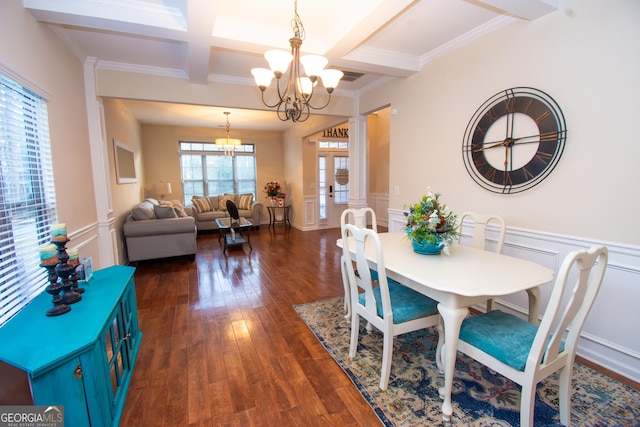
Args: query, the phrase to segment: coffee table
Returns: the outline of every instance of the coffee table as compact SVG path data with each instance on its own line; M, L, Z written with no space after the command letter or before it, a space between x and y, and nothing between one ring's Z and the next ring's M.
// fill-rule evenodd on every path
M245 243L247 243L252 251L252 247L250 241L250 230L252 226L251 222L241 216L239 219L225 218L218 218L215 220L218 226L219 232L219 240L223 237L223 253L225 253L228 247L241 246Z

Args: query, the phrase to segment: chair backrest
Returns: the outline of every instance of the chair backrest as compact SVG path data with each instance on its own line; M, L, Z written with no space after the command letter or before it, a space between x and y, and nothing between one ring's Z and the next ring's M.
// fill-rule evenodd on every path
M556 360L565 352L568 359L567 364L572 364L574 357L578 338L587 316L593 304L601 285L608 261L608 249L603 246L593 246L588 249L574 251L567 255L561 266L553 286L549 302L535 337L527 362L525 370L540 369Z
M474 226L472 236L469 245L480 249L486 250L486 235L487 227L490 223L498 226L498 237L495 252L501 253L504 243L506 228L505 221L501 216L493 214L481 214L473 212L465 212L458 217L461 225L466 218L472 221Z
M377 233L377 224L375 211L371 207L358 208L360 209L349 208L344 210L341 215L341 230L347 224L353 224L360 228L367 228L368 220L367 222L367 217L369 217L371 225L371 229Z
M229 214L232 219L239 220L239 213L237 207L233 201L227 199L226 203L226 207Z
M358 287L364 290L365 294L365 307L367 312L374 316L378 316L374 288L379 286L385 322L392 322L393 320L387 279L381 243L377 232L367 228L359 228L352 224L345 224L342 231L343 241L343 256L347 259L352 258L355 262L358 275L355 274L353 263L347 262L346 267L350 283L358 285L356 286L351 286L351 300L354 306L358 303ZM366 257L365 252L365 248L368 242L373 245L375 252L375 266L371 267L378 272L378 278L376 283L372 279L370 267ZM355 247L355 258L349 254L349 246L346 242L347 236L352 236Z

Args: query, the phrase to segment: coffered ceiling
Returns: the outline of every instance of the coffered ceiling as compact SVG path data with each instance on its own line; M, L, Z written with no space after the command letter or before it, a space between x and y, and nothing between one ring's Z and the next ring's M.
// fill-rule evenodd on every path
M275 48L289 50L288 40L292 35L293 0L23 0L24 7L38 20L49 24L66 45L82 60L88 57L98 58L98 67L173 77L204 86L209 81L254 85L250 69L256 67L268 67L262 53ZM356 96L393 78L404 78L418 72L424 64L438 56L518 19L532 20L558 9L558 0L297 0L297 10L307 32L301 51L323 55L329 59L329 67L345 71L349 75L338 86L337 93ZM191 125L212 127L211 118L220 116L220 124L224 124L223 107L189 106L142 101L127 101L129 107L141 122ZM278 121L271 111L231 111L232 128L256 128L264 130L281 130L292 124Z

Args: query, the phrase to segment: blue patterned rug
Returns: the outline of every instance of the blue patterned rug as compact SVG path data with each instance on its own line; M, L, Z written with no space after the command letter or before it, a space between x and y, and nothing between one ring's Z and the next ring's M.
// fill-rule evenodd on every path
M437 389L443 386L443 375L439 373L434 361L438 333L432 328L396 337L389 386L385 393L379 389L379 378L382 356L382 335L377 331L367 334L364 326L365 322L361 322L360 340L357 356L351 360L348 355L350 326L344 315L342 297L312 303L293 306L326 349L351 379L385 426L481 426L486 427L519 426L520 386L458 352L452 399L454 408L451 422L443 422L441 416L441 401ZM640 426L640 393L577 362L574 368L571 410L571 426ZM553 376L539 384L535 408L535 427L560 426L557 393L557 377Z

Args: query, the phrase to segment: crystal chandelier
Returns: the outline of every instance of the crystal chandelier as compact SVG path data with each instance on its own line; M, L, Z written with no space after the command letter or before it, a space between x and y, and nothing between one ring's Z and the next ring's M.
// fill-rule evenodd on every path
M224 112L226 119L226 138L216 138L214 143L218 146L221 146L224 150L225 155L229 156L233 156L236 148L237 147L243 144L240 139L230 138L230 127L229 118L230 112Z
M330 103L332 93L338 84L343 75L342 71L331 69L324 69L329 60L319 55L307 55L300 57L300 48L306 35L302 22L297 12L297 0L294 0L294 17L291 22L294 35L289 41L291 46L291 53L280 50L268 50L264 55L268 62L271 69L261 68L255 68L251 70L257 85L261 91L262 101L267 107L277 109L278 118L283 121L303 122L310 116L310 109L318 110L326 107ZM319 77L329 95L325 104L317 107L310 104ZM277 80L278 101L272 106L265 101L264 92L271 83L274 76ZM280 85L282 76L286 73L291 63L291 69L286 80L286 85L282 89ZM301 73L301 62L303 66L306 76Z

